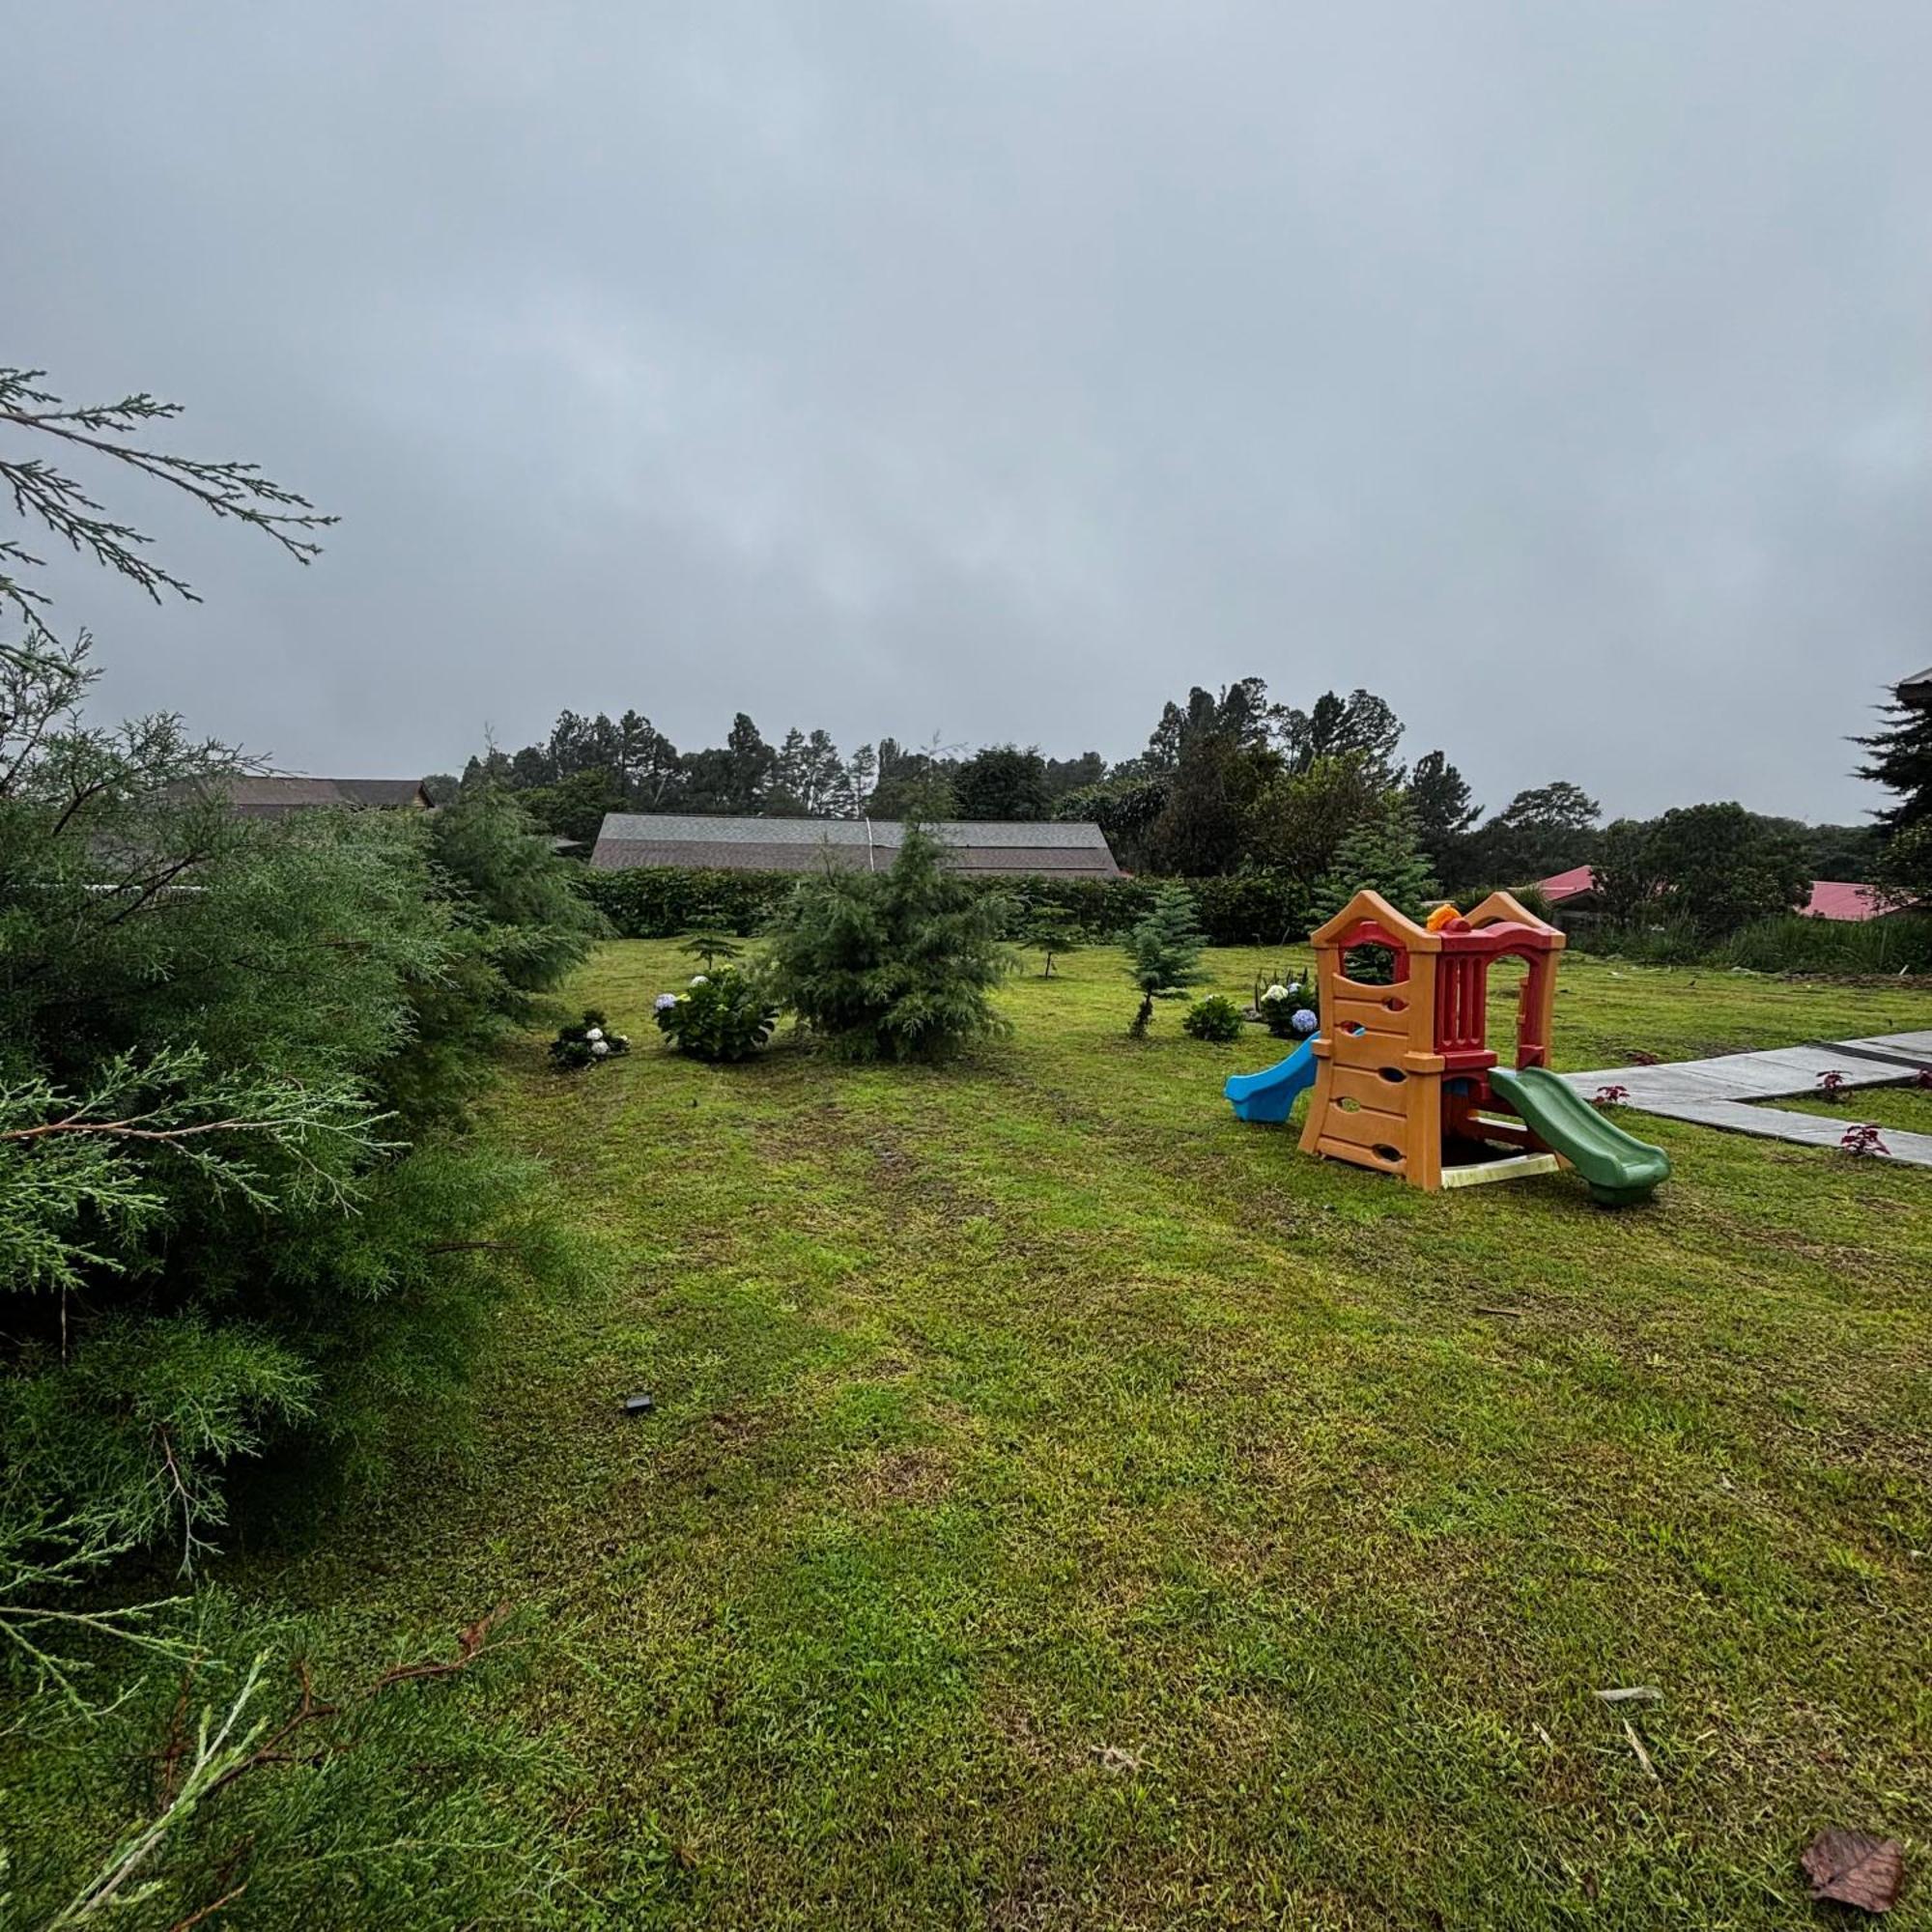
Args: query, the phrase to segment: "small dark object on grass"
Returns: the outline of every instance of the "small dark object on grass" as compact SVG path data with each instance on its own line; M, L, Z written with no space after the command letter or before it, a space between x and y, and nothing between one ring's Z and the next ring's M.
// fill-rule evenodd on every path
M1916 1075L1915 1086L1920 1089L1932 1089L1932 1066L1920 1067Z
M624 1414L635 1417L654 1413L654 1399L650 1393L639 1392L625 1397L623 1404Z
M1885 1913L1895 1903L1903 1875L1903 1849L1898 1840L1838 1828L1828 1828L1820 1832L1801 1857L1813 1900L1829 1900L1873 1914Z
M1833 1102L1838 1100L1847 1083L1847 1076L1839 1069L1828 1069L1817 1077L1821 1097Z
M1627 1055L1628 1063L1638 1065L1653 1065L1661 1064L1661 1055L1644 1049L1632 1049Z
M1848 1126L1839 1142L1841 1150L1854 1156L1889 1155L1889 1151L1883 1142L1879 1125L1871 1122Z

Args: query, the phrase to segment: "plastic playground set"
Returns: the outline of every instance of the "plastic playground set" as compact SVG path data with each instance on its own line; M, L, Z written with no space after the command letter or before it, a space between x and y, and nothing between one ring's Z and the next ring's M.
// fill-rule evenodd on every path
M1285 1122L1298 1095L1313 1089L1300 1142L1301 1151L1364 1166L1432 1191L1575 1169L1601 1205L1621 1206L1645 1200L1671 1170L1663 1151L1622 1130L1548 1068L1556 978L1566 935L1499 891L1463 915L1446 904L1418 925L1374 891L1362 891L1314 934L1321 1030L1273 1068L1227 1081L1226 1096L1243 1121ZM1492 961L1519 957L1527 965L1519 1000L1515 1069L1503 1068L1487 1042L1488 974ZM1386 982L1350 976L1350 955L1368 947L1388 975Z

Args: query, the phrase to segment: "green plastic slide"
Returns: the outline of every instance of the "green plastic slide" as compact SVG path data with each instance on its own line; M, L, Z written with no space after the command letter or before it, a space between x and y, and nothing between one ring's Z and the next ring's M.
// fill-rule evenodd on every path
M1495 1067L1488 1076L1491 1087L1557 1153L1569 1161L1589 1185L1592 1199L1605 1206L1624 1206L1643 1200L1671 1173L1668 1157L1662 1149L1634 1137L1611 1122L1602 1111L1548 1069L1534 1067L1514 1071Z

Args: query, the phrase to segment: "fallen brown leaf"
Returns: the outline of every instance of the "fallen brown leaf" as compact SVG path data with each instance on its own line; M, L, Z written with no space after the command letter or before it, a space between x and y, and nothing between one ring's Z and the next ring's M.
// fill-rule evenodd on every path
M1895 1903L1903 1876L1903 1848L1897 1840L1839 1828L1828 1828L1820 1832L1804 1853L1802 1859L1813 1900L1832 1900L1874 1915L1886 1912Z

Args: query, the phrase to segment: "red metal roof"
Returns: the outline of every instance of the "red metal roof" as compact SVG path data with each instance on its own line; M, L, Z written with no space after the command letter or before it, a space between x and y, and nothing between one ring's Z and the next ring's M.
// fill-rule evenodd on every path
M1814 882L1803 913L1806 916L1840 922L1864 922L1879 916L1882 910L1874 888L1857 883L1820 880ZM1595 885L1592 867L1581 865L1541 881L1539 890L1554 905L1594 891Z
M1833 921L1863 922L1877 917L1881 909L1874 889L1861 884L1821 880L1813 883L1809 899L1803 909L1805 915Z
M1567 898L1594 890L1593 868L1586 865L1574 867L1541 881L1539 889L1551 903L1558 903Z

